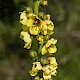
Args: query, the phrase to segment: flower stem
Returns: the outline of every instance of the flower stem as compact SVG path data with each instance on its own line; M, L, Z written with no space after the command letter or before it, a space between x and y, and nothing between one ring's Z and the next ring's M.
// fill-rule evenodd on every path
M39 7L40 1L36 0L34 3L34 14L37 15L38 15L39 11Z
M38 53L39 55L43 46L43 43L42 43L39 48Z

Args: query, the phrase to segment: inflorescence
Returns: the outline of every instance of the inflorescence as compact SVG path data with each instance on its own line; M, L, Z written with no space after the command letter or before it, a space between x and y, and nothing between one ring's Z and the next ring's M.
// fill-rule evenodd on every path
M52 38L51 39L51 35L53 35L54 31L54 25L52 21L50 19L50 15L48 14L42 13L44 12L39 12L39 14L37 15L35 15L31 8L27 7L26 10L20 13L20 22L22 25L22 29L24 30L20 33L20 37L24 42L24 48L29 49L30 51L29 55L30 53L30 55L33 59L33 64L32 68L29 72L31 76L32 76L34 80L52 80L51 76L56 76L57 70L56 72L57 67L58 63L57 65L56 58L51 56L54 54L52 53L56 53L57 49L55 45L56 45L57 41L56 39ZM47 2L42 3L47 5Z

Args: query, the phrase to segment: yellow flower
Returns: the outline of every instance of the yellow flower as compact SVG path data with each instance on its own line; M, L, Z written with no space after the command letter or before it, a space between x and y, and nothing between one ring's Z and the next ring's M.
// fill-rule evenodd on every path
M58 50L57 49L55 45L57 42L58 41L53 38L49 40L48 41L45 46L48 48L48 52L50 53L54 53Z
M33 62L33 66L31 71L30 72L31 77L32 76L36 76L38 72L38 71L42 69L42 67L40 63L41 62Z
M33 25L30 27L30 33L34 35L35 35L39 34L40 30L40 26L41 20L37 17L35 17Z
M32 13L28 13L30 14L27 14L27 25L25 25L29 27L33 26L35 18L36 18L38 17L34 14Z
M37 39L39 42L39 44L45 43L48 39L49 41L50 36L48 35L42 36L44 35L38 35Z
M41 64L39 63L41 62L34 62L33 64L33 68L35 68L37 70L41 70L42 68Z
M20 23L26 26L29 26L33 24L32 21L32 19L28 19L27 14L26 16L26 11L23 11L20 16Z
M42 55L46 54L48 51L49 54L54 53L58 50L57 49L55 45L57 43L57 39L56 41L53 37L52 39L48 40L46 44L43 46L42 51Z
M43 66L42 71L43 69L43 78L46 79L50 79L51 77L51 73L50 75L51 72L49 68L49 65L45 65L47 66Z
M40 29L42 30L40 30L42 34L46 35L47 33L47 26L45 22L43 21L42 20L41 25Z
M56 76L57 71L55 70L51 72L51 75Z
M39 33L39 27L37 26L34 26L30 27L30 33L34 35L40 34Z
M39 18L38 19L38 15L37 17L36 15L32 13L28 13L28 14L24 11L23 11L20 16L20 22L23 26L22 27L24 31L26 31L31 32L29 33L35 35L39 34L40 30L39 27L40 29L40 22L41 22Z
M58 68L57 65L59 64L56 63L54 64L49 64L50 68L51 66L52 72L56 70Z
M55 32L53 32L54 26L53 22L52 22L49 20L44 20L46 21L42 21L41 24L40 30L42 34L46 35L49 34L47 35L51 35Z
M42 42L43 44L44 38L41 34L37 39L41 45Z
M20 38L24 40L25 44L24 48L30 49L32 41L32 40L28 32L26 32L22 31L20 34Z
M57 72L56 69L58 69L54 67L56 66L50 65L45 65L45 67L44 65L42 69L43 71L43 78L46 79L51 79L51 76L54 75L55 76Z
M26 12L24 11L22 12L21 12L20 16L20 20L22 20L27 19Z
M27 14L26 11L23 11L20 16L20 23L26 26L27 27L29 27L33 25L34 21L34 20L37 16L35 14L31 13Z
M52 64L57 65L56 58L54 57L49 57L48 59L50 64Z
M57 75L54 73L57 73L56 68L57 70L57 65L58 65L56 61L56 58L54 57L50 57L48 58L49 62L49 66L51 67L52 71L51 75Z
M29 72L31 76L36 76L38 72L38 71L35 72L32 70L30 71Z
M51 75L47 75L43 74L44 79L48 79L47 80L51 79Z

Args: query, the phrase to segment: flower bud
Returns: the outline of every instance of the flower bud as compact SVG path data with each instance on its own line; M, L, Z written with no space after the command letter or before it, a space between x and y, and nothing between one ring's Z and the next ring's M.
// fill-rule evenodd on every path
M29 7L25 7L25 11L28 13L32 12L32 9Z
M33 79L36 80L40 80L39 76L37 76Z
M41 62L43 65L48 64L49 64L49 61L46 59L43 58L42 57Z
M46 14L42 12L41 13L40 11L39 16L42 20L50 20L50 15L48 14Z
M49 21L50 19L50 15L48 13L46 16Z
M49 40L50 36L48 35L46 35L45 38L45 40Z
M44 0L42 3L43 6L49 5L48 4L47 0Z
M30 56L34 59L38 58L37 57L37 52L35 51L30 51Z
M39 16L42 20L44 17L44 13L43 12L39 12Z

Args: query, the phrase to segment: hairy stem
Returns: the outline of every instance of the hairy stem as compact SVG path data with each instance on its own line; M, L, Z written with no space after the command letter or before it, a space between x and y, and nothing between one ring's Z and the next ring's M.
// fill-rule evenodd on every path
M34 3L34 14L37 15L38 15L39 11L39 7L40 1L36 0Z

